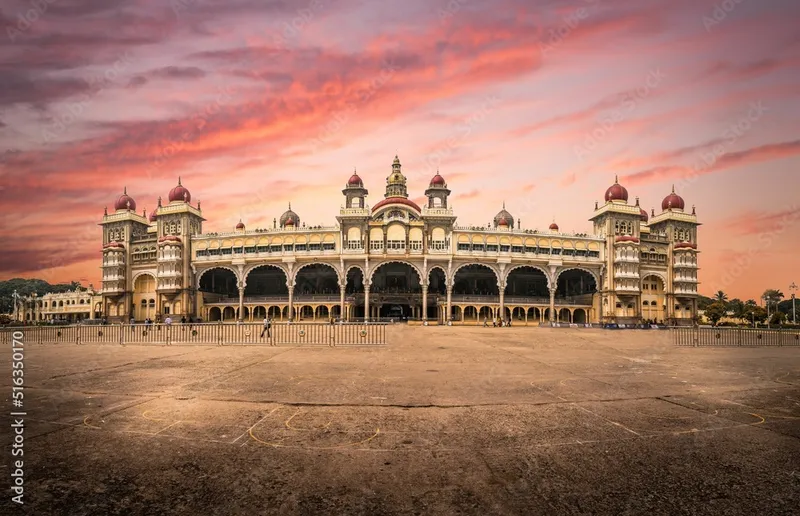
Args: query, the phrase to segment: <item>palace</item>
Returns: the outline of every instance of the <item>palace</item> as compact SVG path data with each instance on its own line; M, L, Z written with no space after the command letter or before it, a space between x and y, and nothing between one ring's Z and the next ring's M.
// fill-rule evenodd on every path
M592 234L563 234L554 222L547 231L523 230L504 206L487 227L460 226L448 201L451 191L438 171L424 191L428 201L421 207L410 199L399 159L395 158L386 182L384 198L370 207L366 202L368 191L359 175L353 172L342 191L345 200L334 226L307 226L290 207L266 229L247 229L241 220L229 233L204 233L201 207L192 204L190 191L179 182L150 215L137 213L135 200L125 191L102 219L102 301L93 315L117 321L190 317L204 321L258 321L267 316L275 320L310 321L400 319L405 318L437 323L480 323L497 318L512 319L514 324L542 324L551 322L632 324L647 321L690 325L697 313L697 216L684 210L684 200L673 191L662 200L662 213L649 215L636 203L630 204L627 190L616 181L605 193L605 203L594 207Z

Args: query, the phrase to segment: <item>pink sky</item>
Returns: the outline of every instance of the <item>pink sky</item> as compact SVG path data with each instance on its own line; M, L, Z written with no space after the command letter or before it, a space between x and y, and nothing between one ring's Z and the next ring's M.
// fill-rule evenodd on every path
M290 202L305 223L332 225L342 201L341 188L356 166L370 192L370 205L381 199L394 155L399 154L412 199L419 200L437 167L448 182L459 224L486 224L503 205L527 228L545 228L555 219L564 231L590 232L589 216L616 175L645 209L657 208L673 183L703 224L700 233L701 294L723 289L732 297L757 298L767 287L789 292L800 250L800 34L797 30L800 3L789 0L745 0L723 4L702 0L447 1L267 0L95 0L54 2L36 13L30 2L13 0L2 10L3 43L0 47L1 225L3 249L0 278L39 277L51 282L82 280L100 286L100 218L126 185L139 210L151 211L181 177L208 220L205 231L227 231L241 218L249 227L268 227Z

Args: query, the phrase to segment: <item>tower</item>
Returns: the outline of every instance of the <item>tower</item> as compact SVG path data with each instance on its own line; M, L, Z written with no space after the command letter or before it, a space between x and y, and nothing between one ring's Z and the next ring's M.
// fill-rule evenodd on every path
M408 198L407 187L407 178L402 174L400 161L396 154L392 166L392 172L387 178L387 182L385 198L396 197Z
M601 319L605 322L616 322L624 324L637 324L642 320L641 299L640 254L640 237L641 209L638 205L632 206L628 204L628 190L615 179L615 183L606 190L605 197L605 204L596 208L590 220L594 222L594 234L605 239L605 254L604 273L598 288L600 295L600 309Z
M425 194L428 199L427 208L448 208L447 200L451 192L447 187L447 184L437 169L436 175L431 180Z
M340 224L342 243L343 248L354 253L364 252L366 247L366 235L368 234L369 210L366 204L366 199L368 192L364 185L362 180L355 170L341 192L345 197L345 205L340 209L340 214L337 218Z
M662 213L651 218L649 224L651 233L664 241L666 248L667 283L666 290L666 308L667 316L674 324L685 325L692 324L697 312L698 281L697 238L699 224L694 207L691 213L686 213L684 199L676 193L673 184L672 191L662 201Z

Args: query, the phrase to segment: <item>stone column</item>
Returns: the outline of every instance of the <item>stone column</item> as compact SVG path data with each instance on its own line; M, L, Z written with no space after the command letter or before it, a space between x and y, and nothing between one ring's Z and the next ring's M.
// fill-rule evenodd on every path
M240 322L243 322L244 318L243 310L244 306L243 307L245 287L239 287L239 299L238 316L237 320Z
M365 304L364 308L365 322L369 321L370 315L369 294L370 290L370 286L366 283L364 286L364 304Z
M293 294L294 285L287 283L288 291L288 322L292 322L294 318Z
M550 322L555 322L556 318L555 309L555 299L556 289L552 288L550 288L550 316L549 318Z
M499 318L500 320L504 320L504 286L500 285L499 286Z
M422 285L422 321L427 321L427 311L428 297L427 299L428 293L428 285Z
M342 320L346 320L345 313L345 292L346 286L344 285L340 285L340 319Z
M447 294L446 302L445 325L451 319L452 307L452 286L447 286L446 294Z

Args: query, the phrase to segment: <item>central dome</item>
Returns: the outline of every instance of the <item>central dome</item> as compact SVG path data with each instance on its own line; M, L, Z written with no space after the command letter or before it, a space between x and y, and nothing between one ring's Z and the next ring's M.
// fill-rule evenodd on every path
M505 209L505 204L504 202L501 210L494 218L494 224L495 228L502 225L499 223L504 219L509 227L514 228L514 219L512 215Z
M673 210L683 210L685 206L685 203L682 197L681 197L675 193L674 185L673 184L672 191L662 202L662 211Z
M299 217L291 208L291 203L288 204L288 210L284 212L281 216L279 220L281 227L288 226L292 226L296 227L300 224Z

